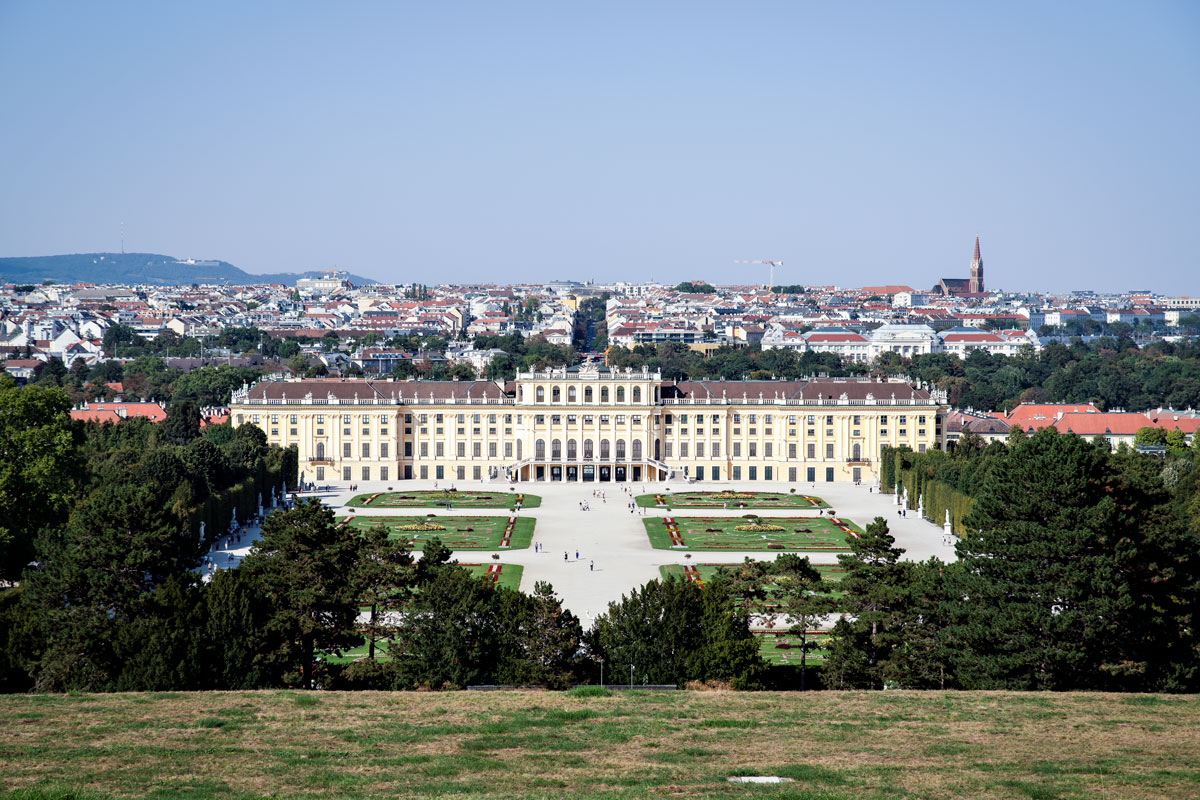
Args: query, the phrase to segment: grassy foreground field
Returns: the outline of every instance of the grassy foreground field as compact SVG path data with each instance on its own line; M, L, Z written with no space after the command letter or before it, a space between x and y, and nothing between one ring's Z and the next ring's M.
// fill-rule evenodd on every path
M847 799L920 798L1177 798L1200 796L1200 698L1085 694L935 693L614 693L610 696L531 692L451 693L259 693L8 696L0 699L0 793L36 786L18 797L290 797L631 798L696 797ZM731 785L725 778L736 775L779 775L795 782L773 786Z

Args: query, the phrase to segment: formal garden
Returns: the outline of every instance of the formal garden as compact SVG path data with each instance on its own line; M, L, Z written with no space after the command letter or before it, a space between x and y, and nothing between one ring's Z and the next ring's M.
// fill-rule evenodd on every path
M738 564L698 563L696 564L671 564L660 566L660 572L664 578L674 575L685 578L702 586L713 580L719 570L725 567L736 567ZM812 564L813 568L821 575L823 580L830 583L827 594L835 599L841 596L843 592L836 586L846 572L842 566L835 564ZM762 604L765 610L771 606L769 602Z
M345 504L349 507L378 509L397 508L465 508L498 509L535 508L541 505L541 497L514 490L506 492L445 489L441 490L418 490L399 492L386 492L356 495Z
M536 522L533 518L509 516L453 516L429 514L421 516L384 516L354 515L339 518L339 524L348 525L360 530L366 530L378 525L386 526L394 538L407 537L418 550L427 541L435 537L452 550L493 550L503 548L520 549L529 547Z
M709 492L703 491L664 492L640 495L635 498L638 506L652 508L716 508L779 509L824 509L830 507L822 498L796 493L722 490Z
M776 550L783 551L849 551L848 537L861 535L863 531L851 521L839 518L787 517L762 517L749 513L740 517L668 517L643 519L651 544L656 549L728 551Z

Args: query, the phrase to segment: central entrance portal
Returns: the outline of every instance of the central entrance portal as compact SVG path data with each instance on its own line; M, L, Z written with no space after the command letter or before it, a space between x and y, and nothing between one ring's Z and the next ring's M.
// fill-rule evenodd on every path
M591 465L584 465L582 468L583 482L593 482L595 479L595 467Z
M573 482L578 480L578 467L574 466L568 466L566 469L567 476L567 480Z
M562 466L550 466L550 481L562 481Z
M626 467L622 466L615 466L615 481L620 482L626 481Z
M599 480L603 482L607 482L611 480L611 467L607 466L599 466Z

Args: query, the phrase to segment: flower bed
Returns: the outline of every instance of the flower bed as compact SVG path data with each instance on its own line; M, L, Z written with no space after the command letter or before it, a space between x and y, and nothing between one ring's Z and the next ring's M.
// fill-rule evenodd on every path
M415 490L403 492L392 492L357 495L347 502L347 507L376 508L443 508L448 504L453 508L491 508L515 510L521 508L534 508L540 506L541 496L519 493L455 490Z
M819 497L796 494L768 492L739 492L725 490L716 492L691 491L640 495L635 498L638 505L644 507L696 508L722 508L787 509L795 510L828 508L828 504Z
M511 516L444 516L414 517L402 516L392 517L358 515L339 519L339 524L348 525L364 531L378 525L385 525L394 537L408 538L418 550L427 540L436 536L446 546L453 550L479 550L520 549L529 547L536 523L533 518Z
M681 549L723 551L771 550L825 552L848 551L847 537L860 535L858 529L849 521L817 518L759 518L749 521L736 517L671 517L661 518L644 518L643 522L653 547L661 549Z

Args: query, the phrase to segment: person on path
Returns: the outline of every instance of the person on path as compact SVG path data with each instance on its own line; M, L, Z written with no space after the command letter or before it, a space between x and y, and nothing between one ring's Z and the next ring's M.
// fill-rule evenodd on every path
M564 562L566 562L569 560L567 552L564 552Z
M589 561L589 571L594 571L594 561Z
M577 549L575 552L575 556L576 560L579 560L579 552Z

